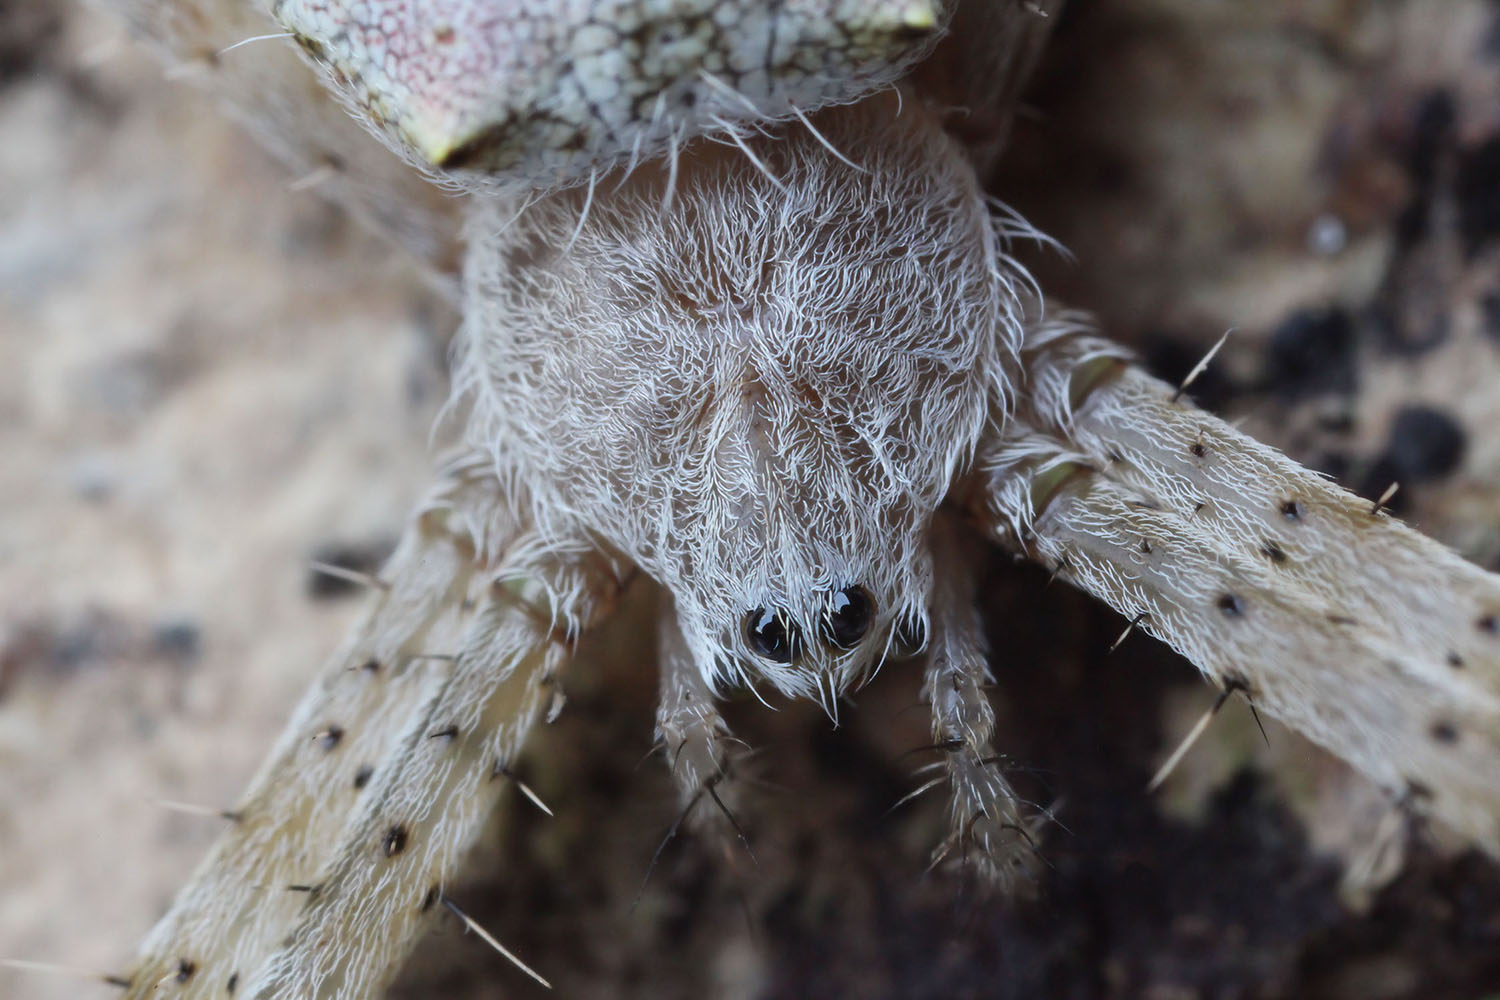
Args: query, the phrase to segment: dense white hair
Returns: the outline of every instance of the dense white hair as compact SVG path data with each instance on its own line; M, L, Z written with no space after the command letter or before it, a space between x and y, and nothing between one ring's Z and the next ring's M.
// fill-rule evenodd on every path
M458 348L456 391L471 408L470 439L493 453L503 481L547 537L586 536L623 552L671 590L694 658L713 682L758 673L790 695L817 695L830 677L840 690L858 680L889 644L893 622L926 622L932 567L925 536L932 515L972 453L986 422L1005 410L1021 337L1017 268L1002 255L1002 238L964 157L926 112L893 96L770 135L741 136L739 150L706 141L686 149L676 175L638 172L605 198L574 190L528 204L489 200L473 219L465 328ZM833 656L815 637L832 589L861 585L874 599L877 620L856 654ZM782 666L754 656L741 633L743 615L758 607L777 609L801 624L807 643L802 661Z

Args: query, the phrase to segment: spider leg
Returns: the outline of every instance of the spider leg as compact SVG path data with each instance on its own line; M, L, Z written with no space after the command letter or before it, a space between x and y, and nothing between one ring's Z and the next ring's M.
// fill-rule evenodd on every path
M1500 577L1477 567L1325 479L1179 398L1180 394L1131 365L1079 323L1060 323L1039 331L1026 348L1021 410L983 447L969 508L995 539L1043 563L1187 656L1218 689L1243 691L1261 709L1336 753L1388 791L1495 854L1500 849L1500 645Z
M1030 826L1033 821L998 767L992 743L995 715L984 689L991 680L982 623L976 604L976 568L959 536L960 527L948 516L940 516L933 529L936 582L934 586L931 637L922 696L931 707L934 744L945 752L950 795L950 833L935 852L935 862L952 858L973 866L1000 885L1013 888L1030 879L1035 852Z
M569 638L608 613L623 574L609 560L583 549L559 553L533 541L511 515L484 457L458 464L414 520L384 571L369 611L302 701L274 751L233 813L233 822L141 948L125 998L252 996L348 998L375 996L427 925L429 911L506 785L503 770L548 702L550 680L570 654Z
M657 716L657 739L663 750L689 824L739 840L748 852L750 844L738 818L743 795L733 767L736 755L730 744L738 743L718 710L714 696L687 647L671 604L663 607L660 629L660 699Z
M146 41L166 63L172 76L234 109L233 116L288 168L293 192L311 188L348 210L364 224L394 240L439 275L440 290L455 300L460 263L462 215L459 204L381 146L326 90L290 40L282 37L265 4L226 0L107 0L99 5L127 23L133 36Z

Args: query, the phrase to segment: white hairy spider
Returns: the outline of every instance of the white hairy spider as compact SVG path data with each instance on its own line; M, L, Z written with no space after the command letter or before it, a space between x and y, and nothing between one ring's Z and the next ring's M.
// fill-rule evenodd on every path
M370 611L306 697L215 848L126 971L126 996L367 998L392 977L481 825L528 730L556 701L553 682L579 634L605 619L634 573L663 586L658 731L686 806L733 793L728 732L714 699L730 685L836 703L894 654L922 651L934 740L948 752L951 828L937 855L963 857L1003 885L1025 874L1037 821L995 769L988 665L967 551L982 536L1043 563L1186 654L1220 690L1236 690L1490 852L1500 847L1500 581L1187 403L1040 295L1005 252L1022 225L987 199L977 176L995 153L1012 96L1047 30L1051 5L1015 2L633 0L280 3L274 13L382 136L466 194L461 204L421 193L294 76L223 83L293 160L337 169L333 192L432 261L446 259L460 205L466 232L453 404L465 442L381 574ZM253 13L228 0L119 2L178 53L211 53L256 32Z

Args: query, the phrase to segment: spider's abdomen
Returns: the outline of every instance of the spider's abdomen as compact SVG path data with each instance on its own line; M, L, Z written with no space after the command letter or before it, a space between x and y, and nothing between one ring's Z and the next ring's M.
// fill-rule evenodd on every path
M273 11L349 102L387 141L426 166L465 170L452 179L474 186L517 181L543 187L582 180L631 159L652 159L686 136L698 135L720 122L791 118L793 106L809 110L854 97L895 80L939 38L946 17L944 5L930 0L823 0L791 4L731 3L714 0L591 0L585 3L550 0L428 0L420 5L394 0L276 0Z

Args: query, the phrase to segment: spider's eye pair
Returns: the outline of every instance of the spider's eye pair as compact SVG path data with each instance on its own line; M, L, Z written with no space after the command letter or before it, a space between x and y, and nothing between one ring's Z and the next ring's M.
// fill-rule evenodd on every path
M835 591L829 598L828 610L819 622L819 636L825 644L839 650L850 650L864 637L873 618L874 604L864 589L856 585ZM747 642L757 655L776 663L790 663L801 655L804 642L801 626L785 612L761 607L746 615L744 626Z

